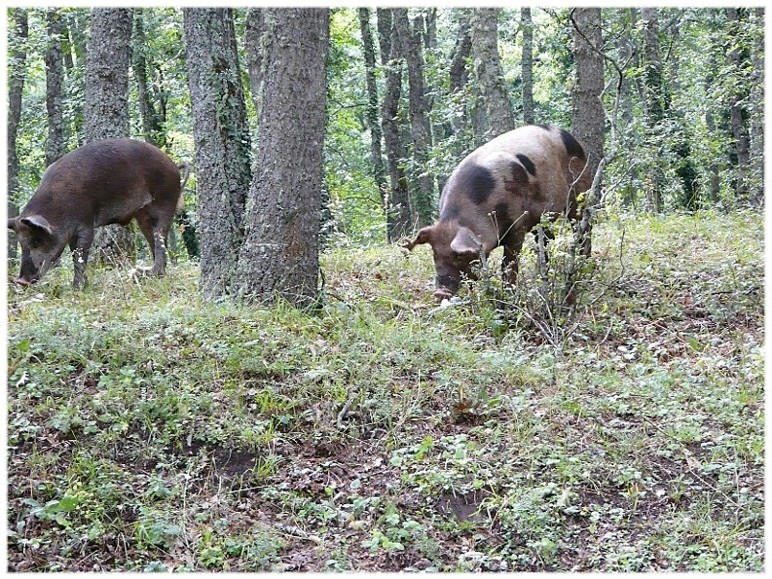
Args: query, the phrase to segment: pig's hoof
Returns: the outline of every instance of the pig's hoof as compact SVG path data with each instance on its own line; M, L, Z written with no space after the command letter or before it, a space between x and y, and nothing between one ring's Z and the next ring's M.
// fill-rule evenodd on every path
M449 291L444 289L439 289L434 292L433 297L439 301L452 298L453 294Z

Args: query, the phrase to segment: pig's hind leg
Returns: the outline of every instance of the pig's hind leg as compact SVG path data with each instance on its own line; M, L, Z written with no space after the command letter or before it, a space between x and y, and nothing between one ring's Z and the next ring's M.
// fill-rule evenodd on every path
M152 271L154 275L161 276L165 275L167 260L167 255L166 244L171 220L158 215L157 212L152 210L152 206L146 206L136 213L135 217L144 236L149 246L154 259L154 265Z

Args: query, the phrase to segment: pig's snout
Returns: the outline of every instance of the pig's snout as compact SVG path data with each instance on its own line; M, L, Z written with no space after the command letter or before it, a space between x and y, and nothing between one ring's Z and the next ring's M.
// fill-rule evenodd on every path
M19 277L14 280L14 284L25 287L29 286L37 280L29 280L25 278Z
M435 288L434 297L439 300L452 298L457 292L460 285L460 278L457 276L444 274L446 275L437 275L435 279Z

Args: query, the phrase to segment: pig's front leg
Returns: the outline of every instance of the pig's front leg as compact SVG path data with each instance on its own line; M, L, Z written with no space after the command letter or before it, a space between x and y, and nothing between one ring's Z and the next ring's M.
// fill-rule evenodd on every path
M86 268L89 251L93 241L94 233L94 229L85 229L76 231L69 244L72 254L74 266L74 273L73 286L76 290L80 290L84 288L87 282L86 275Z

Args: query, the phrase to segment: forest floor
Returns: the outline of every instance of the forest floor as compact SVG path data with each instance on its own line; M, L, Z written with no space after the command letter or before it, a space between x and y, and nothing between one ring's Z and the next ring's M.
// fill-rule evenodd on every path
M195 264L177 263L165 279L132 279L121 269L91 271L88 290L73 294L66 263L33 288L8 290L8 569L15 571L269 571L428 570L451 571L762 571L764 563L764 322L763 215L744 213L657 217L607 217L595 230L593 276L579 296L575 319L535 327L539 312L503 306L478 284L464 290L462 303L440 309L431 299L433 268L425 245L406 258L396 246L365 249L339 247L324 254L325 301L317 312L200 302ZM530 248L521 264L521 284L529 285L535 259Z

